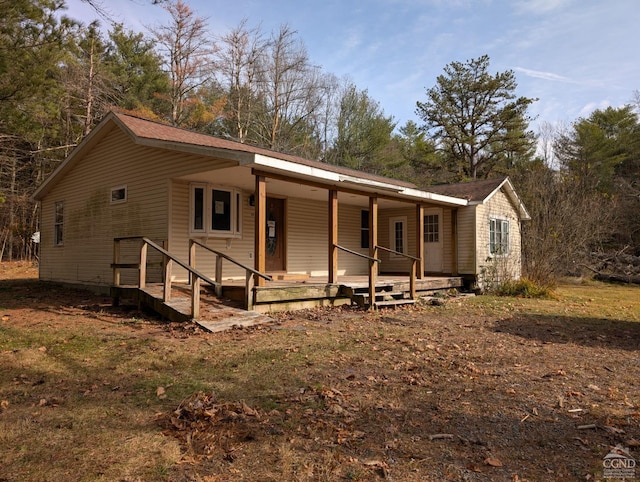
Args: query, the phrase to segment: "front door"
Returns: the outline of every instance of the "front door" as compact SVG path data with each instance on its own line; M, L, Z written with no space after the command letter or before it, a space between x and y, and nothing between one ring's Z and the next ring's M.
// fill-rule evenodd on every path
M442 208L427 208L424 213L424 223L425 261L425 271L439 273L443 271L443 255Z
M267 197L266 204L266 255L265 266L267 272L280 272L285 271L285 199Z

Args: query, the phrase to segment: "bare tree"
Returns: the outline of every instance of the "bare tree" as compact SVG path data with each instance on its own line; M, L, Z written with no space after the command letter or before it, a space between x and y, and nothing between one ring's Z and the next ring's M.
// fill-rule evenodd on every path
M267 50L263 51L259 91L264 103L264 111L258 119L258 134L260 142L271 149L293 151L303 148L309 140L309 119L323 104L324 79L318 67L311 65L306 49L293 30L284 24L270 39Z
M228 121L227 134L240 142L247 141L255 113L255 106L259 101L256 88L256 83L261 70L260 57L267 46L259 28L248 29L246 25L247 21L243 19L240 25L219 39L219 49L216 54L216 70L219 75L221 84L225 86L228 92L227 97L226 111Z
M172 20L166 25L149 29L163 50L171 81L170 96L171 109L170 120L173 125L182 125L188 115L188 103L190 96L196 92L199 87L206 83L210 76L212 67L211 58L212 50L211 41L207 36L207 24L205 19L195 15L191 8L180 0L162 6L170 15Z

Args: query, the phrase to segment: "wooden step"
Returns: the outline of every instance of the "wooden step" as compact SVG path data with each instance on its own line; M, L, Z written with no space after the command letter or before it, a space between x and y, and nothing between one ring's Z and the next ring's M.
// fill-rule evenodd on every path
M380 301L375 303L376 307L393 307L401 305L415 304L416 300L408 298L409 299L398 299L386 301Z
M234 308L216 309L204 308L203 318L193 321L210 332L219 332L232 329L259 325L273 322L274 320L266 315L251 311L242 310Z

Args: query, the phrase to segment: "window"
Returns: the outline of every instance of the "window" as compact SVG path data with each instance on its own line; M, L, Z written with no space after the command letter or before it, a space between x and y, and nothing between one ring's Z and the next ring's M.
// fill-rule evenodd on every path
M127 201L127 186L119 186L117 187L111 188L110 195L110 203L113 204L119 203L123 203Z
M54 243L57 247L63 245L64 211L64 202L55 202L54 227Z
M391 249L400 253L407 253L406 244L406 235L407 237L406 226L407 221L406 217L398 217L390 219L390 239Z
M369 248L369 210L361 210L361 248Z
M424 230L425 242L432 243L439 243L439 216L440 215L436 214L424 216Z
M490 219L490 253L493 255L505 255L509 253L509 221L500 219Z
M241 194L238 190L215 187L205 184L191 184L191 209L190 234L206 234L214 236L235 237L241 235Z

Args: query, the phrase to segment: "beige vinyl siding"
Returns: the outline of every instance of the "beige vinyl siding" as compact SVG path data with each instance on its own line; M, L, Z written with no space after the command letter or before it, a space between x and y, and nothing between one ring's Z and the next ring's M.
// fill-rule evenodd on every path
M326 203L310 201L305 199L289 198L287 202L287 269L288 273L308 274L312 276L326 276L328 272L328 207Z
M391 249L393 249L390 230L390 220L393 218L405 218L406 222L406 239L407 255L416 256L416 209L413 205L412 207L393 209L380 209L378 215L378 245ZM407 258L395 255L379 249L378 258L382 260L379 269L380 273L390 273L397 272L401 273L408 272L411 266L411 261Z
M313 276L326 276L328 268L328 211L327 204L298 198L285 198L286 214L287 255L286 264L288 274L305 274ZM254 267L254 249L255 207L249 205L249 193L242 194L242 235L241 239L197 238L212 248L221 251L249 267ZM190 192L189 183L174 181L172 187L171 229L170 250L183 259L188 260L189 197ZM339 204L339 244L367 254L368 249L360 250L360 208ZM339 252L339 274L365 274L367 270L367 260ZM196 249L196 263L197 269L212 277L215 271L215 257L201 248ZM223 278L244 278L246 272L227 261L223 261ZM177 268L172 272L177 279L186 279L186 270Z
M241 196L242 222L242 234L240 238L226 238L199 236L192 237L213 249L231 257L245 266L254 267L253 253L254 249L254 223L255 207L249 205L249 193L243 192ZM170 240L170 251L183 261L187 262L189 253L190 194L190 186L189 182L174 181L171 188L172 196ZM212 278L215 276L215 255L200 247L196 247L196 268L204 274ZM244 279L246 275L245 270L227 260L223 260L223 279ZM183 281L187 279L187 272L182 268L175 268L172 273L176 280Z
M453 260L453 251L454 245L453 241L452 213L451 209L443 208L442 212L443 220L442 218L443 254L443 273L451 273L454 271Z
M519 220L516 209L508 197L503 191L499 191L487 201L484 205L478 206L477 239L479 275L490 270L498 270L498 276L500 280L509 277L516 279L521 276L521 237ZM490 230L489 225L490 219L509 220L509 254L502 256L491 256L490 251Z
M476 227L476 206L459 207L457 217L458 245L458 270L459 274L476 274L476 249L475 245Z
M415 207L404 209L381 210L379 214L379 235L378 244L386 247L390 247L389 219L396 217L406 217L408 236L407 242L409 255L414 256L417 254L416 245L417 236L416 229L416 212ZM442 213L443 261L443 273L451 273L454 271L453 260L453 243L452 210L447 208L443 208ZM410 261L405 258L401 258L392 256L388 253L381 251L378 256L383 260L381 267L381 272L402 272L407 271L410 267ZM417 229L423 229L422 225Z
M128 136L118 129L113 129L66 173L42 201L42 255L41 278L73 283L102 285L111 283L112 277L113 237L145 235L158 243L167 239L169 186L167 178L212 168L213 161L195 156L135 145ZM64 246L53 246L53 209L56 201L64 201ZM127 185L127 201L119 204L110 204L110 188ZM122 282L129 282L134 273L128 269ZM125 259L128 255L134 256L131 246L124 250ZM158 258L150 251L150 262Z
M360 253L367 256L369 255L369 248L361 248L361 212L368 209L356 206L340 204L338 214L339 223L338 236L338 244L344 247ZM339 250L338 259L339 274L352 275L364 275L368 273L368 260Z

